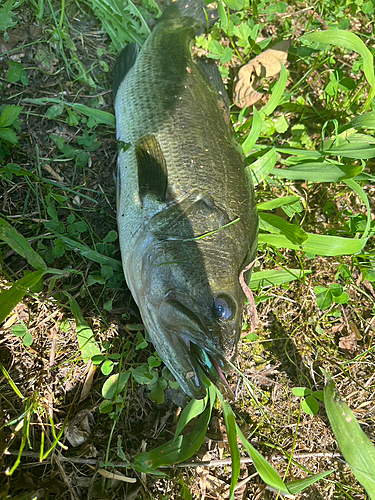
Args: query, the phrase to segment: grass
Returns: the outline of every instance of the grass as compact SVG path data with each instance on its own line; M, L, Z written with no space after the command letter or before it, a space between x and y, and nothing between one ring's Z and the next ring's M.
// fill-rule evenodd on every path
M202 492L215 498L279 498L278 490L305 498L373 498L374 451L370 439L374 431L374 368L373 326L375 282L372 209L375 114L372 110L374 94L372 2L329 1L306 8L303 3L227 1L232 13L219 3L219 22L196 44L217 62L230 90L234 86L235 70L283 39L292 39L285 66L276 76L258 80L258 90L265 95L252 109L231 108L233 123L248 160L248 172L256 185L260 218L259 253L250 286L254 292L261 323L255 333L251 331L250 311L245 317L239 357L230 383L237 397L230 405L213 387L205 402L186 402L150 344L123 278L117 239L113 178L116 154L110 72L120 45L135 40L142 44L148 33L148 22L161 13L154 1L119 4L115 2L19 2L8 0L0 6L0 18L6 50L0 72L0 180L2 188L1 248L0 342L1 384L0 398L1 498L90 498L99 495L109 498L200 498ZM174 468L172 464L205 458L209 467ZM184 407L176 424L178 407Z

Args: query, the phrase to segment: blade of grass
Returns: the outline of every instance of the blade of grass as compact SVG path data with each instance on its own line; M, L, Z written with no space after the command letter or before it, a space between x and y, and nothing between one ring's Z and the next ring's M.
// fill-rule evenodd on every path
M43 270L39 270L32 273L28 274L13 284L10 289L3 291L0 295L0 325L11 312L16 305L20 302L26 293L29 288L37 284L43 276L44 272Z
M260 135L262 129L263 121L261 116L257 109L253 106L253 117L252 126L249 134L245 140L242 144L242 148L245 155L251 151L255 145Z
M375 83L374 62L372 54L370 51L359 37L353 33L348 31L337 29L328 30L309 34L303 36L303 39L312 42L323 43L345 48L348 50L357 52L362 57L363 63L363 71L368 82L371 88L370 92L364 107L364 111L371 103L375 93Z
M258 239L259 242L268 244L276 247L277 248L285 248L304 251L315 255L328 256L351 255L357 254L363 249L367 242L366 238L359 239L338 237L339 236L320 235L309 233L306 241L300 246L294 244L283 235L270 234L260 233Z
M277 286L293 281L303 278L305 274L310 274L313 272L310 270L305 270L303 271L299 269L277 270L271 270L256 272L252 273L251 278L249 285L252 290L257 290L261 288L267 288L273 286Z
M39 254L35 251L24 237L12 226L5 220L0 218L0 239L6 243L11 248L17 253L27 260L29 264L33 267L38 270L45 270L47 267L47 265Z
M269 116L276 108L280 103L286 87L287 81L287 72L284 66L280 60L281 71L279 79L272 89L271 96L269 100L265 106L260 110L260 114L265 116Z
M277 156L275 148L271 148L271 149L249 166L245 167L246 174L251 176L254 186L256 186L267 178L274 167L276 163Z
M277 177L292 180L307 180L313 182L337 182L343 179L354 177L362 172L363 167L359 165L347 165L336 163L308 162L310 163L303 163L286 169L274 168L271 173Z
M274 233L282 234L289 240L293 243L297 245L301 245L307 240L308 236L304 230L299 226L295 224L290 223L278 216L271 214L260 212L259 215L259 227L264 230Z
M347 463L358 480L366 490L371 499L375 500L375 447L363 431L351 410L341 398L332 379L326 371L322 370L326 379L326 384L324 390L324 402L329 420L341 451Z

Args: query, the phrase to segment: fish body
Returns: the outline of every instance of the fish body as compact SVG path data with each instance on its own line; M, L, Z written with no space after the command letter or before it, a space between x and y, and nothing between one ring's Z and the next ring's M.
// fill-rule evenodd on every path
M195 34L203 30L206 23L203 1L193 0L189 3L179 1L167 8L140 51L135 45L127 46L118 58L114 73L114 86L117 138L120 142L117 185L117 217L124 274L129 288L139 308L145 327L156 350L187 395L199 399L206 395L202 372L215 382L220 382L227 367L226 361L234 356L240 335L245 296L239 283L239 274L253 258L256 250L258 223L252 185L245 173L245 164L242 152L236 143L230 120L228 100L217 66L192 58L191 47Z

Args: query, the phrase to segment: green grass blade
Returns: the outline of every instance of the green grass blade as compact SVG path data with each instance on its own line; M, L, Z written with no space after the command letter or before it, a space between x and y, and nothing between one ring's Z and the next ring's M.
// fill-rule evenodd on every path
M261 116L257 109L253 106L253 117L252 126L249 134L245 141L242 144L242 148L245 154L247 154L252 150L256 143L260 135L262 129L263 121Z
M0 325L11 312L16 305L20 302L26 293L28 289L38 283L44 274L44 270L38 270L25 276L13 284L10 289L3 291L0 295Z
M294 495L295 495L301 492L305 489L310 486L334 472L334 470L329 470L327 471L312 475L300 480L297 480L292 482L288 482L287 485L289 491Z
M223 414L224 420L227 433L228 441L230 449L231 457L232 474L231 478L230 491L230 500L234 499L234 489L238 481L240 473L240 454L237 442L237 436L235 416L232 409L227 401L222 401Z
M276 198L272 200L266 202L260 203L257 204L257 210L260 211L268 211L273 210L280 207L294 204L294 203L299 201L302 199L298 196L283 196L285 197Z
M22 399L24 399L24 397L14 382L10 376L8 372L1 362L0 363L0 369L4 377L8 382L11 387L16 394L16 395ZM10 422L6 424L9 425L12 423ZM1 324L1 320L0 322Z
M363 128L366 129L375 130L375 113L374 111L356 117L345 125L339 128L339 134L340 134L352 128L358 130Z
M314 182L338 182L344 179L354 177L362 172L363 167L358 165L347 165L336 163L308 162L310 163L303 163L286 169L274 168L271 173L277 177L292 180L306 180Z
M169 465L182 462L188 459L197 452L203 443L206 435L208 426L211 416L213 406L216 398L216 394L212 387L209 387L209 404L199 418L192 432L186 435L178 437L152 450L148 454L149 465L155 469L163 465Z
M271 148L271 149L249 166L248 165L245 169L247 175L251 175L254 186L256 186L267 178L274 167L275 166L277 157L275 148Z
M82 356L84 362L86 363L95 355L101 354L99 346L95 340L95 337L93 332L87 323L84 318L81 310L78 304L73 297L69 296L69 301L71 309L75 319L76 325L77 338L79 346Z
M354 51L362 57L363 63L363 70L366 78L371 88L368 98L366 102L365 109L370 105L375 93L375 83L374 62L372 54L370 51L359 37L353 33L348 31L335 29L312 33L307 35L306 34L303 38L311 42L323 43L345 48L348 50Z
M283 481L275 470L249 442L245 437L238 426L236 425L238 434L246 450L250 456L253 461L254 465L260 476L265 483L273 488L277 491L281 491L287 496L291 496L289 491L287 487Z
M258 290L262 288L268 288L273 286L277 286L297 280L302 279L306 274L311 274L312 270L305 270L303 271L299 269L277 270L272 269L267 271L253 272L251 278L249 285L252 290Z
M364 233L363 234L362 238L366 238L368 235L371 229L371 210L369 200L367 195L358 183L353 179L349 179L344 181L348 186L352 188L365 204L367 211L367 221Z
M277 146L276 151L283 154L294 155L297 157L302 157L312 159L316 159L318 160L323 158L325 154L319 151L309 150L300 149L296 148L282 147L278 147Z
M278 216L271 214L260 212L259 215L259 227L264 230L274 233L282 234L289 240L293 243L297 245L301 245L307 240L308 236L304 230L300 226L288 222L282 218Z
M115 129L115 118L114 114L110 113L97 109L78 103L72 103L66 102L60 99L54 98L37 98L33 99L29 98L25 98L23 102L36 105L56 104L69 106L69 107L93 120L97 124L104 124L109 126Z
M302 250L309 253L317 255L326 256L353 255L358 253L366 246L367 238L358 239L333 236L308 233L308 237L302 246L295 245L283 235L260 233L258 237L259 243L265 243L273 246L277 248L285 248L297 250Z
M284 66L280 60L281 71L279 79L275 85L272 90L271 96L269 100L265 106L260 110L260 114L264 114L265 116L269 116L276 108L280 103L286 87L287 81L287 72ZM255 106L253 109L255 110Z
M47 265L39 254L35 251L24 237L12 226L5 220L0 218L0 239L6 243L11 248L17 253L27 260L29 264L33 267L38 270L45 270L47 267Z
M359 424L351 410L341 398L331 377L322 369L326 379L326 383L324 391L324 401L328 417L333 431L341 451L346 461L357 479L366 490L371 499L375 500L375 448L371 441L362 430Z
M370 159L375 157L375 146L371 144L354 144L350 143L348 144L344 144L337 146L333 146L329 149L324 151L325 154L331 156L341 156L346 158L357 159Z
M77 251L82 256L86 258L102 265L107 265L113 268L114 271L122 271L122 266L121 262L117 260L102 254L94 250L92 250L87 246L83 244L62 235L58 235L59 239L61 239L65 245L73 250Z
M194 418L202 413L205 409L207 405L208 401L208 394L204 399L200 400L191 400L187 406L183 410L179 418L176 429L175 434L175 440L179 434L180 435L182 431L189 422Z

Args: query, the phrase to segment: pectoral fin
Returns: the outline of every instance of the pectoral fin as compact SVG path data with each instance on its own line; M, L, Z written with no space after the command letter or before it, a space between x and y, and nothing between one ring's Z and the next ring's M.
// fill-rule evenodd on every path
M135 151L138 167L139 195L142 201L146 195L151 195L163 202L166 200L167 184L168 182L166 161L159 143L154 135L147 135L138 140L135 147Z

